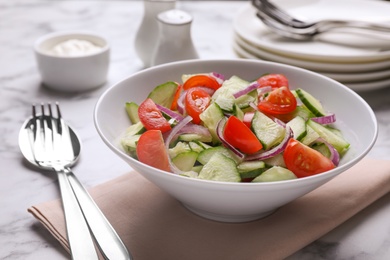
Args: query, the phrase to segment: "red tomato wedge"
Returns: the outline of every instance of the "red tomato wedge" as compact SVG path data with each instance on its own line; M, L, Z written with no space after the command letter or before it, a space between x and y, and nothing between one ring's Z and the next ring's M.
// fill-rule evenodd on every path
M169 123L164 117L161 112L157 107L153 100L149 98L148 98L142 102L139 107L138 110L139 119L147 130L159 130L164 133L172 129Z
M283 154L283 157L287 168L290 170L299 178L310 176L320 173L328 171L334 169L335 167L331 160L326 157L319 152L311 148L292 138L288 142L288 143Z
M192 88L187 91L185 98L185 106L187 114L193 118L192 122L196 124L200 124L201 120L199 116L209 105L211 101L211 96L204 90L200 88Z
M217 80L209 76L205 75L194 75L185 81L183 85L183 89L186 90L196 87L206 87L216 90L220 87L220 85Z
M259 78L257 81L260 85L260 87L270 86L273 88L277 88L285 86L285 87L289 88L289 84L288 80L284 75L280 74L268 74Z
M242 152L248 154L252 154L258 152L262 147L262 145L256 136L244 123L234 116L230 116L227 121L225 126L223 135L226 141L233 146L238 149Z
M260 100L258 106L259 110L267 114L276 115L282 114L286 114L294 111L297 106L297 102L295 97L291 91L286 87L279 87L281 88L276 88L271 91L264 99Z
M181 94L183 87L182 85L179 85L175 93L174 98L171 105L170 109L173 110L177 110L177 102Z
M148 130L140 136L136 149L137 155L139 161L153 167L166 171L171 171L168 158L168 154L165 147L163 138L162 134L160 130Z

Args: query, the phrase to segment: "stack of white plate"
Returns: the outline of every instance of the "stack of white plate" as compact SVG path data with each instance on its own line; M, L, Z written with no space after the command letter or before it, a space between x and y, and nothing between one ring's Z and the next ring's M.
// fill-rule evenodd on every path
M309 41L300 41L286 38L279 36L267 28L256 15L256 9L250 4L239 11L234 20L234 49L238 56L243 58L267 60L296 66L317 72L334 79L346 85L356 91L364 91L390 87L390 34L376 33L363 33L347 29L339 29L320 35ZM273 2L298 18L307 21L312 21L324 19L337 19L364 20L386 22L390 25L390 2L370 0L275 0Z

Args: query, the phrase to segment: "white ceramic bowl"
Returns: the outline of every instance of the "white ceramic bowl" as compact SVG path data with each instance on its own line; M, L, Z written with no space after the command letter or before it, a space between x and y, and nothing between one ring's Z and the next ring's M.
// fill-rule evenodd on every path
M36 59L39 71L44 85L56 90L71 92L86 91L103 85L106 81L109 65L109 59L110 47L108 41L101 36L94 33L81 32L57 32L46 35L40 38L35 42L34 49ZM92 53L75 56L58 56L52 51L55 46L68 40L76 40L88 41L100 49Z
M167 64L151 68L137 73L127 78L108 89L98 100L94 113L95 124L98 132L108 147L146 178L181 202L187 208L197 214L210 219L227 222L243 222L257 219L266 216L287 203L313 190L349 168L362 159L372 147L377 137L377 124L375 116L372 110L364 100L354 92L338 82L316 73L295 67L268 62L249 60L192 60ZM300 87L308 91L321 100L325 108L336 113L337 119L336 126L341 129L346 138L351 144L351 148L343 158L338 167L330 171L313 176L299 179L266 183L231 183L201 180L180 176L153 168L138 161L127 155L118 144L118 138L128 126L130 122L124 108L125 102L130 101L141 103L155 86L168 81L180 80L182 74L201 73L204 72L217 72L223 74L227 77L237 75L245 79L255 79L265 73L281 73L286 75L293 89Z

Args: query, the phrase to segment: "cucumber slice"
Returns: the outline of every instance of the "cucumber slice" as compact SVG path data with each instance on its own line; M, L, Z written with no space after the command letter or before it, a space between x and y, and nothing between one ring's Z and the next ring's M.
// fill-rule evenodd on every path
M298 116L295 117L286 124L292 129L294 135L294 139L299 140L301 140L307 133L306 126L306 122L302 117Z
M240 182L241 178L239 173L236 167L236 163L231 159L220 153L217 153L212 156L207 164L203 166L203 167L199 174L198 178L201 179L217 181L232 182Z
M253 180L252 182L270 182L286 180L295 179L297 178L295 174L291 171L285 168L277 166L275 166L267 170Z
M212 141L212 136L210 135L191 134L190 134L180 134L178 138L179 141L184 141L188 142L193 141L198 141L205 142L207 143Z
M191 171L196 161L198 154L197 152L192 151L188 151L186 152L180 153L175 157L172 159L172 163L174 163L176 167L182 171Z
M136 135L137 134L141 134L146 131L146 130L141 122L138 122L128 127L125 132L125 137L128 136Z
M241 108L248 107L250 102L255 102L257 98L257 92L255 91L242 96L238 98L234 98L233 94L247 87L250 83L247 81L240 78L236 76L233 76L229 79L224 81L224 82L220 88L216 90L212 97L215 102L219 105L221 109L225 111L232 112L233 110L233 105L236 104Z
M241 179L245 180L246 179L252 179L258 176L266 170L265 163L262 161L247 161L249 162L244 162L240 163L237 167L238 172L240 173Z
M200 114L200 118L202 121L205 127L207 127L211 134L213 144L221 143L217 135L216 130L218 123L224 116L223 112L219 105L213 102L207 108L207 109Z
M300 141L304 144L308 146L309 146L321 136L311 127L306 123L306 132L307 130L306 136L303 137Z
M149 93L148 98L150 98L157 104L161 105L165 107L170 108L174 98L174 95L179 85L175 82L166 82L166 83L159 85L156 87Z
M315 98L310 94L302 89L298 88L300 89L296 89L296 92L299 98L302 102L316 117L325 116L326 113L323 108L320 102L320 101Z
M241 121L243 121L244 117L244 113L242 109L236 104L234 104L233 109L233 115L234 115Z
M207 164L212 156L217 153L223 154L229 158L233 159L236 163L239 163L240 161L238 157L227 148L223 146L218 146L207 149L199 153L198 158L197 157L198 162L202 164L203 165Z
M343 155L348 149L350 145L344 138L344 137L340 136L332 131L330 130L326 127L311 120L308 120L307 125L313 128L313 130L317 132L319 136L323 138L333 146L334 146L337 151L338 151L340 155Z
M186 142L177 142L175 146L169 149L168 151L170 158L173 158L177 156L178 154L186 152L191 151L191 149L188 143Z
M310 147L313 148L315 150L316 150L325 156L325 157L330 158L331 154L331 153L327 145L325 144L317 144Z
M139 134L135 134L137 135L133 135L125 136L125 137L121 139L121 144L126 153L127 153L133 157L135 156L136 159L136 146L139 139L141 135Z
M198 142L194 142L192 141L188 143L191 150L195 152L199 153L205 149L206 148L203 148Z
M139 105L134 102L126 102L125 106L126 110L127 113L129 117L132 124L138 123L140 121L139 118L138 113L138 109Z
M275 166L286 167L282 152L270 158L264 160L264 163L268 166Z
M268 117L262 113L258 111L256 111L252 120L251 128L257 137L263 145L264 150L267 150L274 146L282 141L285 135L285 128L281 126Z

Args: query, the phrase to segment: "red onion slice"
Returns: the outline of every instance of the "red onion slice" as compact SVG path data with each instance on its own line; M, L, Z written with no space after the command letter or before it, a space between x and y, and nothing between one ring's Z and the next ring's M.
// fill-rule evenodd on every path
M287 145L289 139L293 137L293 133L290 127L286 125L285 130L286 128L286 132L283 140L276 146L270 150L257 153L256 154L248 155L245 157L245 161L262 160L264 160L275 156L283 152L285 149Z
M210 75L211 76L215 79L216 79L219 84L222 85L222 84L225 80L225 76L219 73L215 72L211 72Z
M336 122L336 118L335 114L330 114L325 116L319 117L315 117L310 119L320 124L327 125L325 124L330 124Z
M184 102L185 96L187 91L183 91L177 101L177 109L180 114L184 115L185 113L185 107Z
M238 98L256 89L260 86L258 82L256 81L251 83L247 86L247 87L233 94L234 98Z
M165 147L167 151L168 155L169 154L169 146L171 142L180 130L185 126L191 121L192 121L192 117L188 116L187 116L182 120L174 127L168 132L166 133L169 133L165 139ZM170 166L172 172L176 174L182 174L183 172L175 166L171 160L172 159L168 156L168 158Z
M227 119L228 118L224 117L218 122L217 127L217 135L223 144L225 146L228 148L241 159L242 159L246 156L244 154L229 143L226 140L223 135L223 132Z
M179 121L183 120L184 117L181 115L165 107L158 104L156 104L157 108L163 113L174 119L179 122Z

